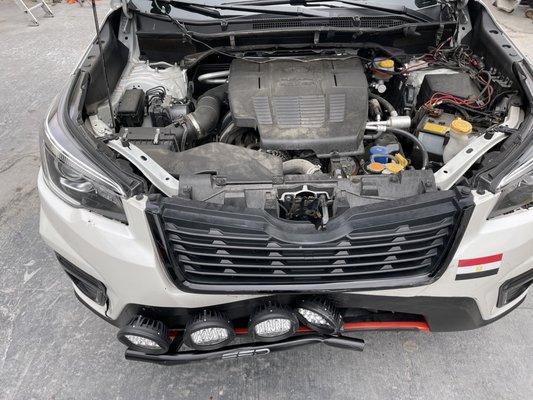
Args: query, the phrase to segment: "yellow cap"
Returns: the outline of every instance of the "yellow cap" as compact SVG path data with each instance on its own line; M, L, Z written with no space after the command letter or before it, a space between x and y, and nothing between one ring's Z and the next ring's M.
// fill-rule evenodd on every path
M429 133L440 135L445 135L447 131L448 133L449 127L449 126L437 124L437 123L430 122L426 122L423 127L422 130Z
M391 59L382 59L384 60L380 60L377 64L379 68L383 68L387 69L394 68L394 61Z
M387 170L394 174L396 174L402 171L404 168L403 166L397 163L387 163L386 166Z
M467 121L460 118L457 118L452 121L450 126L452 130L456 133L460 134L464 134L466 135L471 133L472 131L472 124Z
M400 153L396 153L394 156L396 163L405 168L409 165L409 161L402 155Z

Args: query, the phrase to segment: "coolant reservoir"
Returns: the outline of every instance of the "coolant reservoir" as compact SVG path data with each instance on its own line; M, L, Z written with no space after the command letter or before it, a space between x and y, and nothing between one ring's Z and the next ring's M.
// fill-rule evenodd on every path
M373 74L374 78L379 79L387 80L391 78L395 70L395 64L392 59L382 58L377 58L373 60L373 65L375 69Z
M450 160L464 148L468 145L472 138L472 124L469 122L460 118L456 118L451 122L450 127L450 138L447 144L444 149L443 156L443 160L446 164Z
M395 70L395 64L392 59L384 58L377 58L373 60L373 69L374 67L373 76L374 80L369 85L376 90L380 94L384 93L387 89L386 84L393 75Z

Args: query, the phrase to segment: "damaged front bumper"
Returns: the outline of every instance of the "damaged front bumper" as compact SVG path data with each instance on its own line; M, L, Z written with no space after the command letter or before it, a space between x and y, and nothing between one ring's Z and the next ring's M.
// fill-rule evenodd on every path
M129 225L107 219L86 210L73 208L54 195L40 175L38 183L41 200L40 231L46 242L65 260L101 284L102 294L92 299L75 283L74 288L79 299L97 314L119 328L124 327L137 314L165 322L173 333L173 338L177 338L190 317L202 309L219 310L228 314L236 327L237 336L246 334L243 326L255 307L266 300L273 300L290 306L298 298L309 296L310 291L298 291L291 293L192 293L178 288L162 262L146 214L146 199L129 199L123 202ZM461 241L438 279L429 284L410 287L361 291L356 292L327 290L318 294L328 298L343 312L346 327L341 332L366 329L414 329L424 331L449 331L473 329L495 321L519 305L524 299L531 279L527 277L533 266L530 229L533 223L533 209L487 221L487 217L498 198L487 192L483 195L474 194L475 206ZM325 340L323 336L300 330L289 340L273 343L255 343L222 348L213 353L180 351L145 357L129 350L127 357L149 361L179 363L205 357L236 357L286 349L296 345L321 342L336 343L333 339ZM487 256L492 254L504 254L498 269L494 274L471 279L458 279L459 260ZM519 289L505 302L498 302L503 288ZM357 314L361 310L379 310L381 314L372 316ZM510 281L519 282L520 286L504 285ZM77 279L85 277L78 270Z

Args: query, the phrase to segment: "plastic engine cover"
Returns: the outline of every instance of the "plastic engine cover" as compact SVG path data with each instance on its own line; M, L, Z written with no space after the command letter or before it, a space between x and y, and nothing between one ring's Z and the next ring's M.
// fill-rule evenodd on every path
M263 63L257 63L238 59L231 63L228 92L231 111L236 126L258 128L263 149L300 150L312 150L320 157L327 157L336 151L341 155L354 155L363 153L362 140L367 119L368 97L368 85L362 64L359 59L337 60L316 60L298 61L281 59Z

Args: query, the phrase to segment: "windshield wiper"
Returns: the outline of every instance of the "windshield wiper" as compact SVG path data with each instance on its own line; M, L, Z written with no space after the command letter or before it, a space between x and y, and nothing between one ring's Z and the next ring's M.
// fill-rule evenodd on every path
M194 4L178 1L155 0L153 3L160 12L165 13L166 10L159 6L159 3L162 3L166 5L171 5L176 8L189 12L207 16L214 18L222 18L221 14L218 10Z
M393 13L398 13L413 17L422 21L427 22L432 20L419 11L400 5L396 7L384 7L354 0L243 0L243 1L228 3L221 3L224 4L229 4L241 6L242 5L266 6L277 5L308 6L318 6L320 2L324 4L328 3L335 2L347 5L350 5L372 10Z
M252 13L273 14L291 16L320 17L328 16L325 13L317 10L303 10L298 8L294 10L290 10L270 8L266 9L263 7L270 4L261 5L258 7L254 7L255 3L251 2L248 4L227 3L223 4L207 4L202 2L171 0L157 0L153 2L156 3L167 4L185 11L206 15L216 18L223 18L223 17L218 10L224 10L246 12Z

